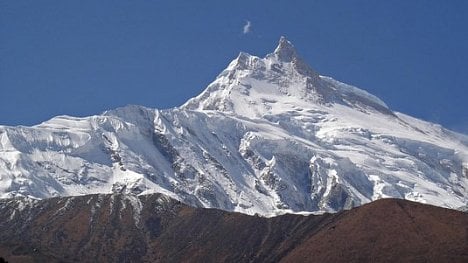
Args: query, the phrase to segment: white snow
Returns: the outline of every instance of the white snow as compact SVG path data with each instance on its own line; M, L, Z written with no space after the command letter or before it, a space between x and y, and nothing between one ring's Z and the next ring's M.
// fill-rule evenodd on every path
M127 201L131 204L136 222L138 223L140 204L133 195L161 193L194 206L211 207L251 214L270 216L286 213L318 213L345 209L381 198L394 197L451 208L466 206L468 198L468 177L462 163L468 163L468 137L447 130L437 125L402 114L390 111L384 102L365 91L317 74L300 60L290 43L283 43L283 47L263 58L242 53L199 95L178 108L158 110L137 106L129 106L105 112L101 115L81 118L60 116L33 127L14 127L0 126L0 198L27 196L37 198L105 193L132 194Z

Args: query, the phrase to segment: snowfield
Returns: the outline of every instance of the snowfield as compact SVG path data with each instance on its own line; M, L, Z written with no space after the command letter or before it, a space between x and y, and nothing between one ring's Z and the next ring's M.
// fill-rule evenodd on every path
M108 111L100 115L82 118L59 116L33 127L14 127L0 126L0 198L20 196L43 198L101 193L128 193L140 195L159 192L193 206L217 208L229 211L270 216L286 213L318 213L338 211L383 198L394 197L456 209L468 205L468 166L468 137L433 124L390 110L384 102L365 91L318 74L300 59L290 42L283 38L274 52L262 58L242 53L199 95L177 108L163 110L151 109L139 106L129 106Z

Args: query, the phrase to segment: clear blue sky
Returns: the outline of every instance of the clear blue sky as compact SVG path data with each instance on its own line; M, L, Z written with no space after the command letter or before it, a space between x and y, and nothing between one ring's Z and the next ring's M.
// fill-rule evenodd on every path
M86 0L66 1L9 0L0 2L0 125L34 125L57 115L87 116L120 106L134 104L163 109L177 106L201 92L241 50L261 57L274 49L280 36L285 35L295 46L303 58L320 73L367 90L384 100L392 109L443 125L468 134L468 1L419 1L415 0L391 1L254 1L151 1L147 0L109 1ZM243 28L247 21L251 21L250 32L243 34Z

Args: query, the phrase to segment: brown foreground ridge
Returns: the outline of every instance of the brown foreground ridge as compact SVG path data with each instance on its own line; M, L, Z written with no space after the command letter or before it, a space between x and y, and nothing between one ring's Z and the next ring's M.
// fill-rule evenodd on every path
M8 199L0 200L0 256L9 262L468 262L468 213L396 199L384 199L347 211L317 216L285 215L272 218L257 217L211 209L192 208L159 193L140 197L128 195L92 195L76 197L53 198L44 200Z

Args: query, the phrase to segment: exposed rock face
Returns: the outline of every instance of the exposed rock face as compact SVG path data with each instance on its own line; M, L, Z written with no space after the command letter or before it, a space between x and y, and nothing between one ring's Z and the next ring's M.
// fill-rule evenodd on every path
M361 207L335 214L326 214L318 216L285 215L272 218L257 217L211 209L192 208L160 194L140 196L115 194L111 195L93 195L77 197L55 198L44 200L12 199L0 201L0 256L11 262L397 262L466 262L468 258L468 214L462 212L394 199L383 199Z

